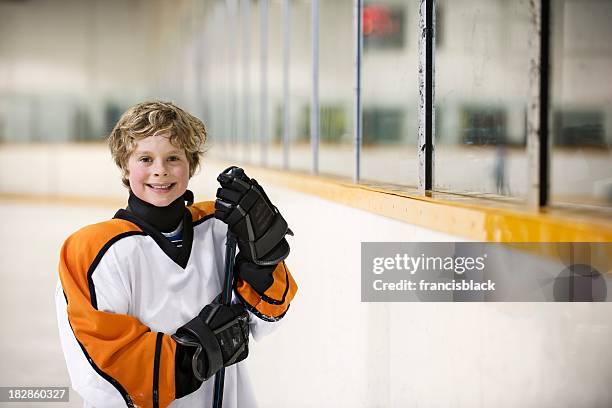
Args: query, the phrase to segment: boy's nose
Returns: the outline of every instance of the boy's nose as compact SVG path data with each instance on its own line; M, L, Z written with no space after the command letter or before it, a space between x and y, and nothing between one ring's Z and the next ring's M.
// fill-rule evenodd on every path
M168 172L166 168L163 163L159 163L153 170L153 172L155 176L167 176L168 174Z

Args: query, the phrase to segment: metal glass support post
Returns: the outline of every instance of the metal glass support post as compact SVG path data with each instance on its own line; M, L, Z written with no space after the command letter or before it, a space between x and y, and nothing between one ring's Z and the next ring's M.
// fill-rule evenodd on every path
M261 151L261 165L265 166L267 165L268 133L269 129L268 124L268 69L267 65L268 61L268 0L260 0L260 48L261 52L260 57L260 125Z
M311 18L312 32L312 97L310 117L310 130L312 154L313 158L312 167L312 173L317 175L319 171L319 156L320 134L320 118L319 95L319 0L312 0Z
M354 149L355 157L354 182L359 184L360 178L360 164L362 145L362 110L361 89L362 67L363 39L363 0L354 0L354 29L355 39L354 68L355 76L354 91L355 95L354 102Z
M531 50L529 76L530 74L530 96L528 108L527 149L529 166L528 175L528 195L527 200L530 207L538 208L549 204L550 162L549 119L550 90L549 86L550 70L550 0L530 0L531 21L530 50Z
M420 28L419 51L419 93L420 97L419 112L418 156L419 160L419 190L423 192L432 190L434 186L434 162L435 132L435 20L435 0L420 0Z
M251 0L242 0L241 7L242 5L242 77L243 93L242 97L243 109L243 124L242 128L244 144L243 158L248 164L251 160L252 130L250 124L250 101L251 95L250 78L251 74L250 69L250 52L251 46L250 42L251 36Z
M282 7L283 47L283 107L284 105L283 114L283 169L289 169L289 145L290 109L289 84L290 42L290 0L283 0Z

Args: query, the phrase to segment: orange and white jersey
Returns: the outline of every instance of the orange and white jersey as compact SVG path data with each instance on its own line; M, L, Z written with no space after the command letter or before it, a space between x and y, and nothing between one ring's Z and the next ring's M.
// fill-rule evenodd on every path
M114 219L85 227L69 237L61 249L56 304L61 342L73 388L83 397L86 407L203 407L211 405L214 379L207 380L197 390L178 399L175 366L176 344L171 335L196 315L221 292L223 286L225 246L227 225L214 218L214 202L190 205L183 221L183 246L179 248L141 223L129 219L121 209ZM277 319L284 315L297 288L283 261L277 268L278 281L259 298L246 283L238 280L236 288L249 303L252 313L250 328L255 341L275 328ZM226 368L223 407L252 407L256 405L246 369L248 359ZM268 299L276 299L271 307Z

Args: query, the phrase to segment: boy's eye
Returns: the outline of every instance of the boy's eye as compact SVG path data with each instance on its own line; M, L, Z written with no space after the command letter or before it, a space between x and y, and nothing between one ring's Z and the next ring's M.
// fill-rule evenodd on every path
M139 158L139 161L142 162L147 163L151 161L151 158L149 157L144 156L144 157Z
M170 161L176 161L181 159L177 156L171 156L167 159Z

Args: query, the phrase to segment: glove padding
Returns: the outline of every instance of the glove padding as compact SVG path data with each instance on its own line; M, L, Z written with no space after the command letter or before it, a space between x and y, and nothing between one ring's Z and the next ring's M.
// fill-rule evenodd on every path
M240 303L229 306L223 305L217 302L213 302L203 308L199 315L183 326L171 337L180 345L194 350L192 360L192 367L195 378L200 381L205 381L214 375L220 368L229 366L245 359L248 355L249 328L248 323L249 317L244 305Z
M286 234L293 235L286 222L276 207L272 204L262 188L255 179L250 179L240 167L232 166L221 173L217 179L222 186L217 190L215 206L215 217L227 224L230 230L237 236L240 253L252 262L260 266L277 264L289 255L289 246L285 238Z
M274 283L273 273L277 266L277 264L266 266L261 266L251 262L239 253L236 259L234 269L235 275L241 278L246 282L262 296L268 288Z

